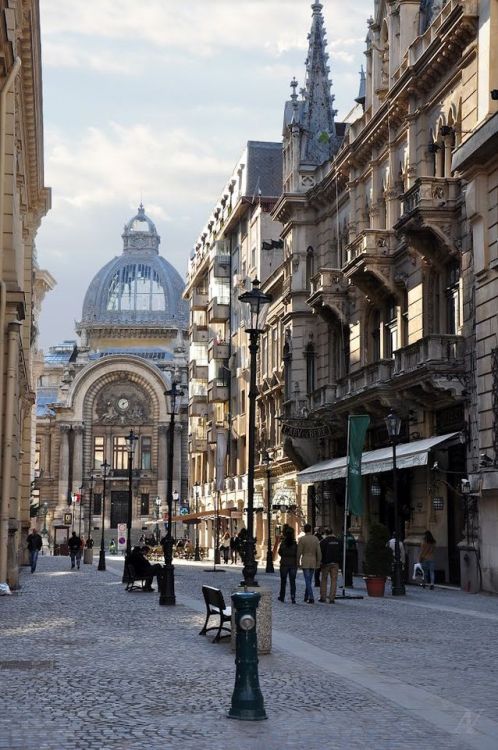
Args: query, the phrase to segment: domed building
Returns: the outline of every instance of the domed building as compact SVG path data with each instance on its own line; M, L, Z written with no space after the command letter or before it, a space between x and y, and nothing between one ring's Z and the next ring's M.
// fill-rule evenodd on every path
M166 512L166 463L171 404L167 393L176 381L185 395L180 397L176 419L173 484L177 513L187 492L187 434L185 428L187 397L187 343L188 310L182 298L184 283L175 268L159 254L160 236L141 204L137 213L124 227L122 253L108 261L93 278L84 297L81 319L76 325L77 339L49 348L37 389L36 476L33 503L47 513L47 535L57 551L62 548L71 530L87 535L90 531L95 541L99 542L103 516L106 539L118 539L120 524L127 524L130 481L128 461L131 429L135 437L132 467L132 543L142 535L164 534L163 516ZM173 529L174 534L183 535L183 528ZM104 498L104 462L110 466L106 470Z

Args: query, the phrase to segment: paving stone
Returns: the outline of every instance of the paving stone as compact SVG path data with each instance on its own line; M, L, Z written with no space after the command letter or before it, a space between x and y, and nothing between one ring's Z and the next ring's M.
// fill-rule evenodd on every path
M0 599L0 679L4 685L0 723L0 748L31 750L107 750L157 750L181 745L182 750L278 748L364 750L366 742L374 750L420 749L465 750L476 747L473 727L482 715L497 720L498 664L494 635L498 618L498 599L438 589L434 593L410 588L407 601L366 599L327 605L282 604L273 599L273 626L302 640L304 654L308 644L355 660L368 669L377 670L466 707L470 713L452 733L447 733L372 691L306 662L305 658L274 649L273 654L260 658L260 681L269 720L253 723L227 719L235 675L234 656L227 641L216 644L198 635L205 617L182 604L182 597L199 599L202 582L221 587L228 602L231 591L240 580L240 569L213 574L196 565L177 564L175 580L178 606L159 607L157 594L127 593L117 578L122 562L113 560L104 574L91 565L71 573L66 559L42 557L36 575L23 573L21 593ZM278 575L260 574L260 581L277 593ZM458 610L425 609L425 604ZM483 620L471 612L492 617Z

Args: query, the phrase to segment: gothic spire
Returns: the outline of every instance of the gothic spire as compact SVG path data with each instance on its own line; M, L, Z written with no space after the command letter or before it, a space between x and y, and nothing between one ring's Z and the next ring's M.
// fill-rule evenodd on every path
M339 143L336 132L335 119L336 112L333 107L334 97L330 91L332 85L329 76L328 55L326 51L326 35L322 11L323 5L319 2L312 2L312 22L311 31L308 36L309 42L308 56L306 62L306 82L303 94L303 102L302 125L304 132L301 157L302 161L316 165L320 165L329 159L337 150Z

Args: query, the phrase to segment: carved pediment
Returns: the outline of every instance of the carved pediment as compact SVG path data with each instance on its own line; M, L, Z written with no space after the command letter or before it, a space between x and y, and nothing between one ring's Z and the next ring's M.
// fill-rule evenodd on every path
M149 400L143 392L127 381L110 384L102 389L96 400L94 408L94 418L97 423L112 425L140 425L150 423L150 405Z

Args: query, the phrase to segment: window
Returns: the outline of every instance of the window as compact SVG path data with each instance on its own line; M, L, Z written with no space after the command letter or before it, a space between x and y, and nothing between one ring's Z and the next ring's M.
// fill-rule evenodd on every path
M370 318L371 323L370 328L370 362L377 362L380 358L380 315L378 310L374 310Z
M311 340L307 345L305 349L306 369L306 390L307 394L311 394L315 389L315 353L314 346Z
M94 436L94 456L93 469L100 469L104 460L104 436Z
M114 470L124 470L128 468L128 461L127 442L126 437L122 436L113 437L113 462L112 466Z
M142 470L151 470L151 464L152 442L151 437L147 436L143 436L141 439L141 461L140 465Z
M279 356L278 347L278 329L276 325L272 330L272 351L271 355L272 363L272 369L276 369L278 366L278 354Z
M145 516L145 515L149 515L150 511L149 494L147 493L141 493L140 506L140 515Z
M289 401L291 397L291 386L292 374L291 369L292 359L292 355L289 343L287 342L283 348L284 377L284 400Z
M448 266L446 277L446 297L447 319L447 333L455 335L457 334L461 324L460 317L460 268L458 263L454 262Z
M314 252L311 246L307 248L306 263L306 289L311 293L311 280L314 275Z
M37 440L35 447L35 454L34 471L34 475L35 479L41 477L41 463L40 465L41 457L41 444Z
M393 358L395 350L399 347L398 338L397 306L394 298L391 298L386 307L386 312L384 358Z
M100 515L102 512L102 497L101 493L94 493L93 498L93 515Z

